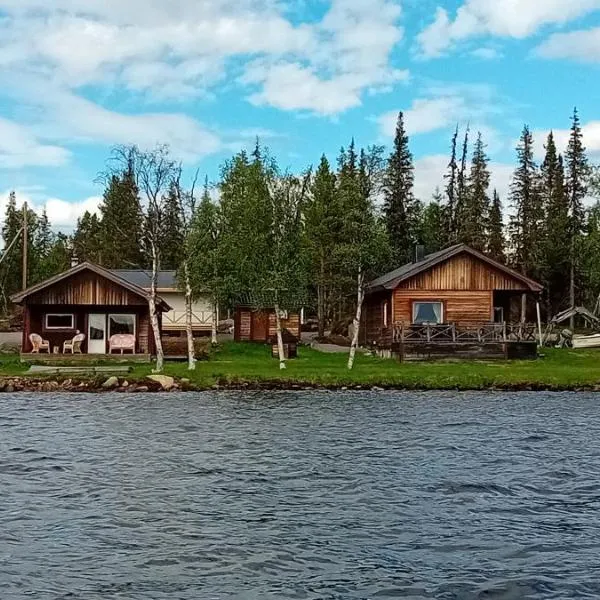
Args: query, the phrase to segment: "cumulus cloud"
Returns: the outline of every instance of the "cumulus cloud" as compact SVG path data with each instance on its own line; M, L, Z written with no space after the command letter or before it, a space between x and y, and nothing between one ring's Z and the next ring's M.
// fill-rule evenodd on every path
M33 166L46 166L51 167L64 165L68 160L70 155L68 151L58 146L41 142L32 132L25 127L9 120L0 118L0 168L8 168L12 169Z
M582 125L583 143L589 156L595 159L600 159L600 121L590 121ZM535 153L537 158L541 160L545 153L544 146L550 130L537 130L533 132ZM553 134L558 151L564 154L567 148L570 133L570 129L554 129Z
M102 196L94 196L74 201L68 201L57 198L43 198L43 191L30 188L15 189L17 207L21 207L25 201L31 209L40 215L45 209L52 227L56 230L71 232L74 228L78 219L87 211L94 213L98 213L98 208L102 200ZM0 193L0 227L3 221L9 196L11 189Z
M433 20L419 35L417 41L422 56L429 58L438 57L458 42L487 35L523 39L535 33L542 27L548 25L561 25L600 8L600 0L572 0L568 2L561 0L505 0L501 2L497 0L464 0L453 19L446 9L438 6Z
M600 63L600 27L592 28L593 29L573 31L566 33L557 33L552 35L535 49L534 53L538 56L552 59L557 58L570 59L582 62L593 63Z
M232 69L250 71L238 81L256 86L250 95L252 102L272 105L285 110L305 109L328 114L356 105L362 93L378 91L405 77L405 72L390 66L391 52L403 35L397 21L401 15L398 0L333 0L321 19L294 22L283 12L284 7L273 0L202 0L195 2L184 0L130 0L126 2L90 0L54 0L50 3L40 0L0 0L0 11L4 10L7 16L0 20L0 67L52 76L53 80L71 88L106 83L146 93L153 98L180 98L206 94L214 86L223 81ZM254 64L260 58L265 66L259 78Z
M450 156L437 154L423 157L415 161L415 196L424 202L429 202L437 187L443 192L446 183L444 177L447 171ZM508 197L514 166L505 163L495 162L491 162L489 167L491 172L490 193L493 189L497 190L506 209L508 208Z

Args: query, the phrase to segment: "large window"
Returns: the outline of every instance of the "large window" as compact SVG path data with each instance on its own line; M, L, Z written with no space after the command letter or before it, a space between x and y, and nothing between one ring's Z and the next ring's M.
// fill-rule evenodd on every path
M46 314L45 319L45 329L54 330L74 330L74 314Z
M136 331L136 316L132 314L111 314L109 317L109 337L116 334L130 334L135 335Z
M418 324L439 324L443 322L443 302L413 302L413 323Z

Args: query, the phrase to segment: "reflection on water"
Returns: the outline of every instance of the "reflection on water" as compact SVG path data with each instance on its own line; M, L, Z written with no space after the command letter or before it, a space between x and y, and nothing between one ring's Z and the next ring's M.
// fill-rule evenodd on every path
M600 598L600 405L597 396L582 394L307 393L218 393L133 396L115 395L0 395L0 599L122 599L303 598L309 599L388 598L497 599Z

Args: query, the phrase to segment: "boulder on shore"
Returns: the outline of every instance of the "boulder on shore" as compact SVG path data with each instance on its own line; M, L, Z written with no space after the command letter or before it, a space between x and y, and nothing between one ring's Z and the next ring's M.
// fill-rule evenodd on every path
M119 386L119 381L117 377L115 376L110 376L102 385L102 387L106 389L111 389L115 388Z
M147 377L147 378L155 382L159 383L163 390L168 391L172 389L175 385L175 381L173 377L168 376L164 375L151 375Z

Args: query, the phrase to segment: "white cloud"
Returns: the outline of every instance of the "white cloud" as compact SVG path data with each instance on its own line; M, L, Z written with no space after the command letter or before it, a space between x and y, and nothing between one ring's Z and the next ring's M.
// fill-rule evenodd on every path
M98 208L102 200L102 196L95 196L71 202L56 198L46 197L39 191L35 191L30 188L15 189L17 204L19 208L26 202L30 208L39 214L45 209L52 227L56 230L67 232L73 231L79 217L87 211L94 213L98 213ZM0 226L3 221L9 196L11 189L0 193Z
M41 142L27 128L16 123L0 117L0 168L7 168L12 169L33 166L62 166L69 160L69 152L63 148L55 145L48 145Z
M428 59L439 56L458 42L472 38L488 35L521 39L530 36L546 25L561 25L600 8L600 0L571 0L567 3L562 0L465 0L452 20L447 10L438 6L433 22L418 35L418 43L422 55Z
M581 62L600 63L600 27L591 29L575 31L564 33L559 33L552 35L535 49L535 54L545 58L561 58L577 60Z
M0 0L0 11L4 10L8 16L0 20L0 67L52 77L54 82L73 88L91 84L107 83L146 93L154 99L175 98L205 95L233 69L237 71L249 65L254 74L240 80L253 83L259 88L251 94L252 102L270 104L286 110L303 109L330 114L358 104L363 93L378 91L405 77L405 72L390 66L391 52L403 35L397 22L400 16L399 0L333 0L322 19L293 23L284 12L285 7L274 0L171 0L130 0L126 2L91 0ZM268 66L259 80L253 65L258 58Z
M483 47L475 49L471 53L471 55L482 60L495 60L503 57L503 54L498 50L494 48L490 47Z
M423 157L415 161L415 196L425 202L429 202L437 187L443 192L446 182L444 178L448 168L449 156L437 154ZM503 163L493 162L489 166L491 174L490 195L493 189L497 189L506 210L507 209L510 184L514 168L512 165Z
M591 121L582 125L583 144L586 148L587 154L595 159L600 157L600 121ZM544 147L550 130L537 130L533 132L535 154L537 159L541 161L545 153ZM553 134L558 151L564 154L567 148L570 133L570 129L554 129Z

